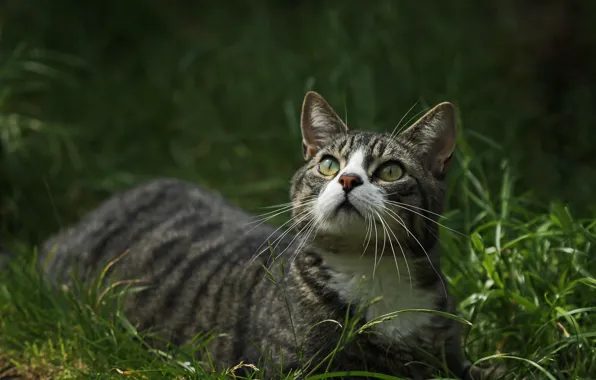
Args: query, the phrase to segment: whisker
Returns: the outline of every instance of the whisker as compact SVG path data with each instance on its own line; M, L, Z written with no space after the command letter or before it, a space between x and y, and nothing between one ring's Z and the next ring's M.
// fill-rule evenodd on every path
M375 273L376 267L376 263L377 235L376 225L374 221L374 216L373 211L374 211L370 203L366 198L360 197L354 195L355 198L362 202L368 211L363 213L363 216L365 220L365 223L368 222L367 227L367 231L364 238L363 243L364 248L362 253L360 257L361 259L365 255L369 245L372 238L372 228L374 225L375 231L375 266L373 270L373 278Z
M308 242L313 232L317 230L319 223L320 225L320 221L319 219L315 219L311 225L311 227L306 231L306 235L302 240L296 251L295 255L297 256L299 253ZM316 236L316 231L315 233L315 238Z
M313 239L316 238L316 232L320 223L322 222L322 219L318 218L314 218L314 222L311 228L307 231L306 236L301 242L300 244L295 251L294 255L292 255L291 260L292 263L297 257L303 248L307 243L313 231L315 232L315 237L314 235Z
M253 227L253 229L266 222L280 215L290 211L294 208L290 207L280 211L276 210L276 212L271 215L251 221L244 224L247 226L252 225L250 224L258 223L257 225Z
M282 207L291 206L293 205L293 202L284 202L286 203L282 203L274 205L264 206L258 207L258 209L274 209Z
M259 207L263 209L275 208L279 207L292 206L295 204L294 201L289 201L291 202L287 202L275 205L265 206ZM298 204L299 205L307 201L312 200L318 198L318 195L310 195L312 196L308 196L300 201Z
M439 236L438 236L427 226L425 226L427 231L439 242L441 242Z
M276 258L282 254L292 245L293 241L297 238L302 234L305 229L306 231L306 237L301 240L300 243L293 254L292 254L290 258L290 262L293 262L297 257L300 252L307 243L314 230L316 238L316 230L318 226L322 220L320 217L316 217L308 222L296 235L285 249ZM314 212L311 213L314 214Z
M385 200L385 203L396 204L394 205L404 206L423 211L441 218L449 220L449 218L445 216L438 213L433 212L424 208L412 205L405 203L389 200ZM387 194L384 195L387 195L398 194L396 193L391 193Z
M402 122L412 110L419 102L419 100L417 100L402 117L399 121L396 126L393 130L390 135L390 139L394 137L394 133L396 135L398 135L401 130L400 128L397 132L396 134L396 131L400 126Z
M428 110L428 108L422 110L417 113L412 117L405 123L403 125L397 132L395 135L396 137L402 131L404 127L408 126L414 119L418 117L424 113ZM393 132L392 135L393 137Z
M389 242L393 255L395 263L399 281L401 282L401 276L397 259L393 245L391 240L391 236L389 236ZM388 233L393 234L394 238L398 241L397 237L395 235L388 225L377 211L375 211L375 212L385 229L386 228ZM408 270L410 281L410 288L412 288L411 279L411 274L408 266ZM402 253L404 254L404 258L405 258L405 254L402 248ZM401 243L400 246L401 248ZM407 264L407 259L406 262Z
M246 224L251 224L263 220L268 220L278 215L293 209L293 208L298 207L306 206L312 204L316 202L316 200L305 200L301 202L296 204L292 203L278 208L278 209L271 211L255 216L256 220L254 220ZM276 214L275 215L268 217L267 216L272 214Z
M412 276L407 259L407 255L406 255L402 245L396 235L391 228L387 222L387 227L389 231L393 236L399 247L402 253L408 274L409 281L410 287L410 292L414 291L413 290ZM398 272L398 277L399 275L399 271L397 259L395 255L395 252L393 252L397 270ZM377 213L381 219L382 219L382 216ZM391 244L391 239L390 242Z
M375 264L373 270L373 278L374 278L376 271L377 266L379 265L382 259L386 244L386 240L387 234L385 224L381 217L380 221L383 229L383 245L378 263L375 257ZM380 216L377 212L376 214L380 217Z
M292 223L282 235L275 239L272 244L278 241L284 237L289 231L310 215L313 211L304 211L295 217L287 221L272 232L257 249L257 251L277 232L289 223ZM267 250L267 247L259 252L255 253L249 262L249 265L253 263L261 254Z
M432 262L429 255L423 246L412 232L408 228L402 218L394 211L390 209L385 206L383 206L388 213L387 215L392 218L405 229L408 234L413 237L416 242L420 247L423 251L431 267L438 277L441 282L444 291L445 297L448 297L447 292L446 286L441 275L435 267ZM398 219L393 216L394 214Z
M451 228L444 225L439 222L436 221L431 218L424 215L419 212L416 211L408 208L401 204L395 204L394 202L390 201L385 201L386 203L391 204L399 208L409 211L422 217L446 229L450 231L458 234L462 236L467 237L467 235Z
M293 207L293 205L285 205L287 206L282 206L278 207L274 210L263 213L262 214L254 215L253 218L257 218L255 219L259 220L263 217L264 217L268 215L274 214L281 211L281 210L285 210L292 209Z
M373 225L375 232L375 256L374 254L375 266L376 264L377 259L378 241L378 235L377 224L374 220L374 216L373 219ZM372 212L372 209L371 210Z
M375 231L375 251L373 271L373 279L376 273L376 269L382 259L386 244L386 228L381 217L380 217L379 213L374 210L369 201L362 197L354 196L357 199L364 204L368 211L365 215L365 222L366 220L366 215L370 215L369 230L372 235L372 231L371 224ZM377 248L378 238L378 232L377 227L375 221L374 214L381 218L381 222L383 229L383 245L380 256L377 261L378 246ZM363 257L367 249L370 242L371 237L370 236L362 253L361 258ZM391 247L395 258L395 253L391 241L390 242ZM399 275L399 268L398 270L398 277Z
M277 216L292 210L293 209L287 209L289 210L282 211L269 217L265 218L262 220L252 228L249 232L273 218ZM247 225L249 225L255 222L251 222L246 224ZM287 224L287 221L286 222Z
M283 207L290 206L294 205L293 204L293 202L284 202L286 203L282 203L274 205L264 206L258 208L260 209L271 209Z
M300 229L289 243L288 245L283 251L276 255L274 261L281 257L286 250L291 247L294 241L299 238L299 237L302 232L303 231L308 228L313 224L315 220L313 219ZM298 251L299 253L299 249L296 249L295 253L296 255ZM303 241L299 242L302 243L302 242Z
M271 244L275 244L275 246L273 246L273 250L275 251L285 236L286 236L296 227L303 221L307 218L311 216L314 212L310 211L305 215L298 220L289 227ZM310 220L306 225L304 228L308 225L310 224ZM302 229L298 232L299 233Z
M364 242L365 242L364 247L363 254L362 252L361 258L366 252L370 243L370 241L372 237L372 225L374 222L374 217L372 214L366 213L365 216L365 222L368 222L367 227L367 233L366 233Z
M297 215L285 222L270 234L265 240L257 249L258 251L269 238L286 225L294 220L299 217L305 216L305 217L309 215L313 210L304 210ZM300 207L302 206L309 205L315 201L306 200L297 204L296 207ZM292 224L286 231L282 236L274 241L277 241L287 234L290 230L294 228L297 224ZM265 251L262 251L255 254L249 263L250 265L259 256ZM257 225L252 228L249 232L260 225L265 222L263 221ZM298 223L305 218L301 218L296 222ZM312 198L316 198L313 196L306 199Z

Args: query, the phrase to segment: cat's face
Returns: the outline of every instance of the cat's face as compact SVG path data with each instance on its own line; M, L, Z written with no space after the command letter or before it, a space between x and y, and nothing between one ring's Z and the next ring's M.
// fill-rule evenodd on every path
M410 251L417 251L416 247L427 247L436 237L436 220L442 209L444 190L443 177L455 145L455 122L453 106L448 103L442 103L430 111L411 127L396 136L389 133L379 133L350 131L337 115L320 95L310 92L305 98L302 117L303 146L306 163L294 176L292 186L293 215L299 233L320 240L328 241L337 246L339 241L343 251L354 245L354 250L364 251L364 246L379 244L380 239L387 244L401 244Z

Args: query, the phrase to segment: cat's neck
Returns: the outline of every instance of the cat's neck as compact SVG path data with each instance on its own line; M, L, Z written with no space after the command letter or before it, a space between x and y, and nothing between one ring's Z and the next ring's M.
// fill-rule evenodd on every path
M424 247L419 240L412 238L388 239L384 237L372 237L363 239L358 236L352 238L348 236L317 235L311 241L301 243L303 247L308 247L326 257L357 258L360 260L369 260L385 258L408 261L429 260L433 262L438 258L439 253L436 244L430 244Z
M303 252L294 252L294 258L306 257L302 253L309 252L319 257L322 264L332 275L337 275L345 279L349 278L353 281L377 282L381 284L391 280L392 286L401 286L405 283L409 288L416 284L428 284L440 279L440 250L436 243L430 250L426 250L415 244L413 250L411 242L379 239L371 239L370 241L352 240L348 237L339 237L320 235L309 241L297 241L298 249Z
M377 256L367 248L362 256L360 251L338 252L333 252L317 249L324 266L328 269L329 277L328 286L335 291L343 303L355 305L364 312L365 320L370 321L388 314L411 309L437 310L440 296L437 285L440 281L440 273L428 269L433 265L422 259L410 259L396 252L395 257L386 244L385 250L381 256L381 246L377 250ZM420 328L430 323L430 315L418 312L405 312L396 314L393 319L375 327L375 330L392 339L399 339L414 333ZM424 283L432 279L429 284Z

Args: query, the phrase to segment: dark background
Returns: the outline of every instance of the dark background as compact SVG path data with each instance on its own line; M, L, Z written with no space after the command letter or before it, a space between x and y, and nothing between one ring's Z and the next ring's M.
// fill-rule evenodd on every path
M34 243L73 220L113 192L156 176L173 176L194 181L221 191L233 202L255 213L263 206L287 202L289 178L302 162L299 125L300 106L306 90L320 91L353 129L391 130L413 105L417 104L405 120L442 100L456 103L461 119L460 155L485 171L488 188L497 192L505 159L515 173L517 193L527 192L540 204L557 198L569 203L576 215L587 216L595 212L596 158L594 147L596 143L596 1L431 0L419 2L383 0L369 2L280 0L203 2L150 0L77 1L73 0L5 0L0 3L0 228L3 238ZM458 206L456 193L449 207Z

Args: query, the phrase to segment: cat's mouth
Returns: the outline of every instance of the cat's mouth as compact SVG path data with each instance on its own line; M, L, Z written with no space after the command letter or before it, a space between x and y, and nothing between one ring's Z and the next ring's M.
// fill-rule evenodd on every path
M361 215L360 213L352 203L346 198L336 209L336 214L345 213L355 213L359 215Z

